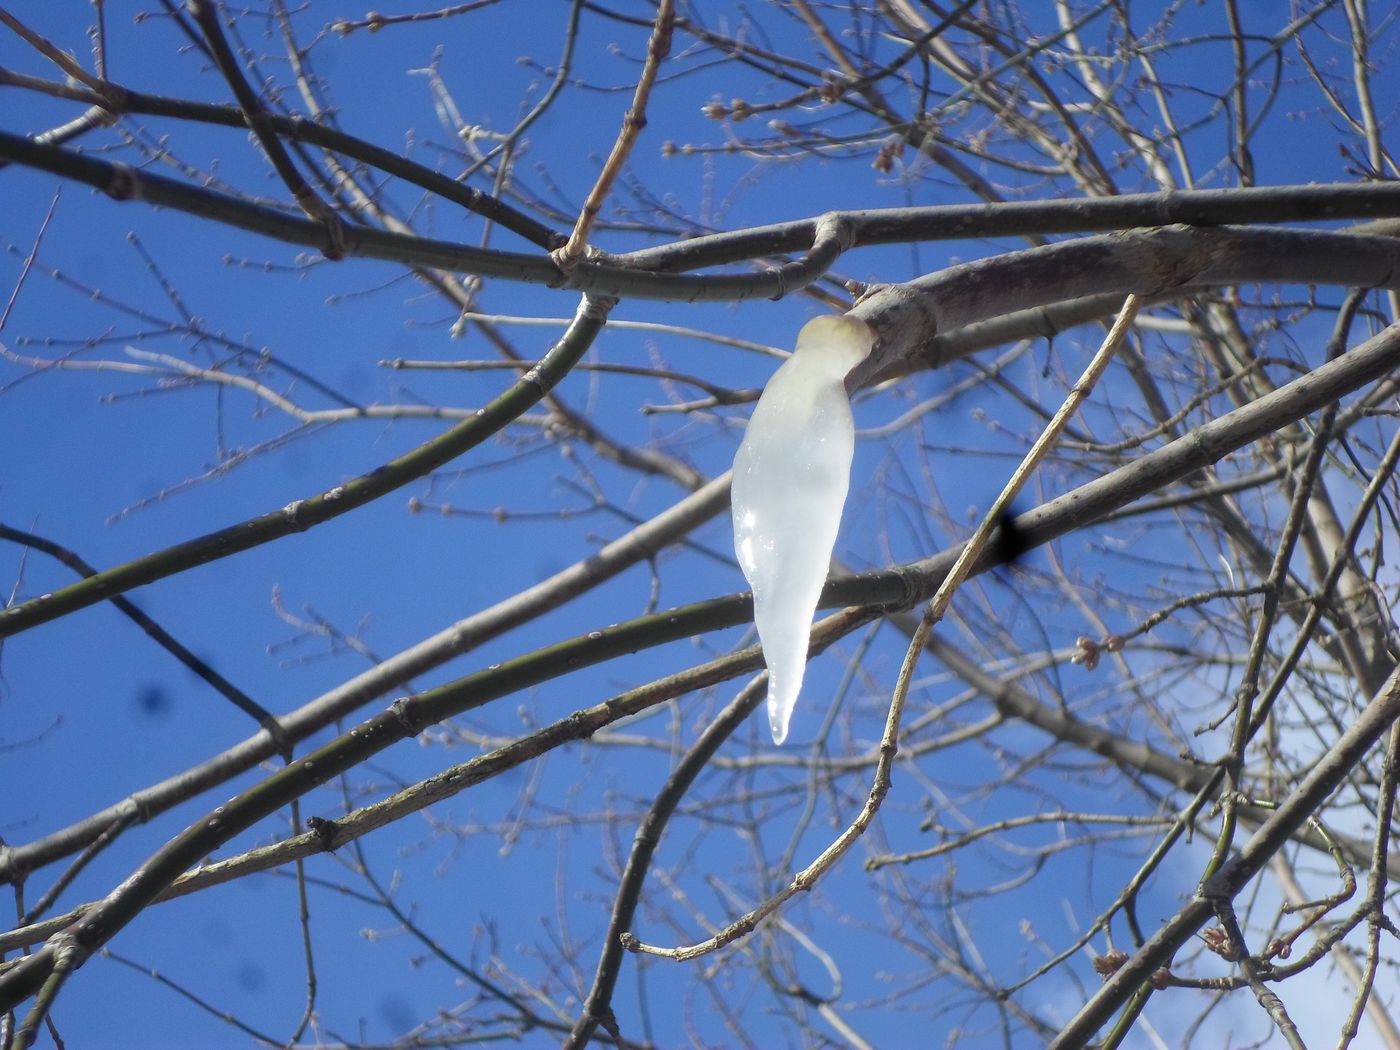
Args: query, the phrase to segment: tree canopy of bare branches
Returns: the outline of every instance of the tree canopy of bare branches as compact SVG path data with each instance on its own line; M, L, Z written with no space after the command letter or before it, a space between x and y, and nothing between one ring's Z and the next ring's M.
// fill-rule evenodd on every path
M1400 1046L1400 949L1391 850L1400 755L1399 517L1400 191L1397 12L1365 0L1129 4L1120 0L707 4L654 0L486 0L364 13L341 2L156 0L145 10L93 3L0 8L0 234L6 302L0 315L0 875L15 904L0 940L0 1045L450 1047L472 1044L671 1046ZM846 378L858 429L850 492L789 741L774 747L760 716L767 678L728 530L729 470L750 407L806 319L833 311L869 324L876 347Z

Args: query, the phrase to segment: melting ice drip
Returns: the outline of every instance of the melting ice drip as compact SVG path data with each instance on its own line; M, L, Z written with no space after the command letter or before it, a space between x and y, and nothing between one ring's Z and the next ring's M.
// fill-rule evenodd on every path
M753 593L755 621L769 673L767 712L775 744L784 742L805 671L811 623L826 578L848 489L854 442L853 418L843 379L868 354L876 334L860 319L834 315L818 317L801 328L794 353L772 376L755 408L733 464L732 503L736 554Z

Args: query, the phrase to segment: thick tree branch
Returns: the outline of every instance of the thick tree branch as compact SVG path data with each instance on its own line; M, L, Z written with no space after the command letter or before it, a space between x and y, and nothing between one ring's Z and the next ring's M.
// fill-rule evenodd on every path
M1179 286L1259 280L1315 280L1363 287L1400 286L1400 239L1304 231L1171 228L1092 238L1020 252L957 267L872 294L853 311L882 334L875 352L847 378L848 385L856 386L931 344L943 330L966 326L998 315L1118 291L1157 295ZM143 558L0 614L0 638L181 570L243 550L336 517L445 463L500 428L543 395L531 373L471 420L370 475L284 509ZM782 293L804 285L831 264L852 239L848 225L833 214L819 224L817 241L808 257L772 272ZM562 367L550 352L538 373L551 387L584 349L567 334L555 351L574 353Z
M270 129L290 142L314 145L370 165L482 216L547 251L565 242L565 236L486 193L407 158L400 153L373 144L331 126L301 117L264 112L262 118ZM41 93L90 103L92 108L75 122L80 129L58 129L34 140L44 144L61 144L78 133L127 114L153 116L233 128L245 126L244 114L236 107L153 95L123 87L101 92L69 84L42 80L0 67L0 85L26 88Z
M330 244L324 224L122 164L113 164L61 148L39 145L24 137L0 131L0 157L95 187L118 201L143 200L291 244L337 253L336 258L365 258L571 289L595 295L682 301L742 301L763 298L774 299L801 289L824 275L851 240L840 219L823 217L806 225L816 239L807 241L812 249L805 257L772 269L755 272L698 275L650 272L611 263L584 261L565 273L551 257L476 248L463 244L400 234L365 226L346 227L342 243Z
M411 698L397 700L390 708L249 789L168 843L65 937L65 945L78 945L81 954L95 951L170 885L187 867L254 823L335 776L434 723L533 684L644 647L739 623L752 614L749 595L736 595L654 615L564 641ZM1342 357L1138 460L1020 517L1015 525L1028 546L1044 543L1179 478L1387 373L1400 363L1400 327L1394 325ZM823 594L823 605L909 604L933 593L957 556L952 550L909 568L831 581ZM48 947L0 978L0 1010L11 1007L38 990L55 959ZM997 559L987 556L975 568L988 569Z
M1252 880L1295 831L1311 818L1336 787L1356 768L1400 714L1400 668L1396 669L1362 713L1228 863L1200 887L1191 901L1159 928L1105 983L1050 1043L1052 1050L1066 1050L1086 1046L1119 1007L1125 1003L1214 915L1216 901L1230 901Z
M1392 326L1349 352L1251 404L1235 410L1147 455L1018 517L1014 525L1028 547L1035 547L1106 517L1123 506L1217 462L1234 451L1400 368L1400 326ZM437 706L454 713L576 669L646 647L742 623L752 616L749 595L738 594L686 606L563 642L434 690ZM198 791L246 769L274 753L269 736L261 732L220 757L154 787L107 811L29 846L0 849L0 879L13 880L31 869L82 847L129 808L139 804L144 820ZM822 607L858 605L905 607L931 595L956 557L959 546L904 568L833 579L823 592ZM283 731L297 739L334 719L319 720L334 709L340 718L394 685L392 674L315 707L314 718L305 708L296 732L283 720ZM411 665L419 651L410 650L396 671ZM995 562L988 557L976 567L983 572Z
M819 250L823 224L839 224L842 247L1026 233L1043 226L1064 232L1163 226L1181 222L1209 228L1227 222L1273 222L1400 216L1400 183L1125 195L1105 200L1035 202L843 212L730 234L719 234L613 257L613 262L582 261L565 274L549 256L495 251L357 226L346 231L345 254L617 296L678 301L742 301L791 293L824 274L841 250L833 244ZM119 200L141 199L293 244L320 249L327 245L324 225L165 177L0 132L0 157L87 184ZM1386 237L1354 248L1363 258L1348 264L1346 242L1274 242L1298 252L1314 246L1327 252L1324 258L1249 255L1251 246L1263 251L1264 242L1227 241L1221 271L1211 283L1277 280L1389 288L1395 268L1378 262L1395 256L1383 247ZM739 274L699 275L676 272L802 251L811 245L813 258L775 270ZM1136 276L1182 284L1183 273L1152 267L1140 256L1133 260ZM1183 266L1209 267L1208 256L1184 254L1190 245L1165 239L1157 246L1173 252ZM1152 296L1165 287L1149 279L1144 286L1091 289ZM1331 276L1324 262L1341 264L1341 272ZM1206 250L1207 242L1196 241L1195 251ZM1075 297L1059 294L1041 302Z
M368 473L313 497L293 501L284 507L99 573L77 583L0 612L0 638L7 637L154 581L313 527L362 507L444 465L496 433L545 396L581 358L603 326L611 304L585 296L568 330L537 365L470 419Z
M890 367L908 368L911 357L922 367L936 367L947 362L937 356L939 334L1003 315L1072 300L1131 293L1155 298L1186 287L1275 282L1369 288L1400 287L1400 238L1300 230L1175 226L1089 237L1011 253L948 268L907 283L881 287L871 292L851 311L878 331L881 344L847 381L852 387L881 376Z

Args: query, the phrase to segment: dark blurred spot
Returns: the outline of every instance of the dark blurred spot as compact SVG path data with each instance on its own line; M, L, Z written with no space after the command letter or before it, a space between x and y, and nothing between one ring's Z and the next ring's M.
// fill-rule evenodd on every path
M251 960L244 960L239 965L235 975L235 979L240 987L246 991L253 992L259 991L265 986L267 978L266 973L261 965Z
M152 682L142 686L135 695L135 705L140 715L153 720L162 719L169 716L173 703L172 698L164 685Z
M403 998L396 996L387 996L379 1003L379 1011L380 1019L387 1025L391 1032L398 1034L403 1033L414 1027L416 1022L414 1013L408 1003Z
M1012 565L1019 561L1030 548L1030 542L1024 531L1016 525L1014 508L1003 513L990 542L990 547L996 564L1005 565Z

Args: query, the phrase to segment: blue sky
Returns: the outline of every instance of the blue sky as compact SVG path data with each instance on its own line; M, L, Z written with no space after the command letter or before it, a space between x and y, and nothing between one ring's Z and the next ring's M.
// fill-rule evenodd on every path
M135 591L138 605L272 712L288 711L385 656L572 563L684 495L675 483L626 472L574 443L566 456L529 425L512 428L450 469L345 518ZM451 340L452 308L390 264L311 260L291 248L138 203L122 203L14 166L2 172L0 288L12 288L52 204L40 251L1 337L15 355L130 362L127 345L205 364L268 354L267 382L312 409L341 402L483 404L508 381L502 372L387 371L381 359L493 358L479 332ZM366 471L440 432L439 421L359 421L318 428L228 466L231 452L278 442L292 421L238 390L162 389L148 377L107 370L40 371L0 362L0 521L56 540L103 568L283 505ZM374 873L451 952L544 985L569 1017L574 983L586 985L634 821L703 722L738 689L736 683L668 706L637 727L673 747L572 747L367 839ZM5 642L0 658L0 837L25 843L202 759L252 732L251 722L156 648L116 610L100 605ZM556 62L566 5L503 3L461 20L323 38L311 53L347 131L452 171L423 69L435 61L466 122L494 132L512 125L531 86ZM630 173L698 224L729 228L844 209L966 200L923 171L883 178L862 158L781 163L737 152L663 156L662 143L722 143L725 129L699 112L711 98L764 97L752 73L704 67L660 86ZM967 527L998 490L1031 420L992 391L974 391L942 411L936 429L861 442L839 557L860 568L928 555L952 538L927 509L924 469L935 473L950 519ZM272 873L151 909L113 941L113 950L167 974L210 1003L286 1039L306 999L294 882ZM320 1020L327 1035L388 1041L472 993L370 902L350 849L309 863ZM735 915L759 890L757 850L806 864L833 836L825 808L802 824L800 771L745 770L711 769L697 790L706 807L677 816L660 862L689 892L690 927L673 929L644 907L642 935L675 944ZM463 721L463 740L397 746L346 786L357 805L477 753L472 735L502 739L737 645L745 633L734 629L639 654L551 682ZM575 76L615 90L571 92L530 131L521 169L532 186L578 205L619 125L646 33L584 17ZM145 975L98 958L74 978L54 1014L69 1046L246 1046L250 1039ZM932 931L956 945L961 934L933 919L897 950L873 922L902 901L875 894L855 855L786 917L839 962L854 1000L875 999L937 964ZM676 550L662 554L659 591L646 565L413 683L422 689L576 633L745 586L734 564ZM1034 895L967 904L989 966L1003 972L1093 918L1139 857L1138 840L1049 863ZM615 438L677 456L708 477L727 469L747 410L645 416L639 406L693 394L644 379L578 372L559 394ZM975 743L932 756L924 773L906 778L872 839L912 849L921 812L949 805L983 821L1034 809L1052 792L984 791L1042 737L1011 728L994 750ZM228 91L162 18L108 11L113 78L133 87L222 103ZM691 1023L717 1046L733 1035L683 967L630 961L619 986L618 1011L638 1039L649 1016L660 1045L679 1045ZM763 354L704 341L608 330L588 360L670 368L738 388L759 386L774 366ZM623 302L612 317L687 325L782 348L817 305L797 299L732 306ZM1328 118L1302 93L1258 140L1263 182L1340 179ZM179 158L251 193L286 196L242 131L142 120L150 136L169 135ZM87 868L57 907L102 896L163 842L218 801L202 797L126 834ZM846 703L860 713L826 747L862 750L872 743L903 639L883 628ZM860 251L838 267L857 279L895 281L1008 246L978 243ZM1012 628L1064 648L1087 628L1073 609L1018 610L1014 575L981 582ZM813 666L793 746L807 747L858 643L855 635ZM574 293L494 281L481 294L487 312L565 318L575 309ZM389 195L424 235L478 243L481 222L397 187ZM65 585L73 574L45 556L0 546L0 581L24 598ZM1027 353L1007 374L1049 401L1060 375L1078 372L1077 339ZM879 426L968 372L914 378L856 406L860 426ZM915 1022L945 1037L960 1011L913 1019L882 1008L848 1018L873 1045L899 1045ZM9 89L1 125L30 133L73 115L75 107ZM18 13L61 46L87 57L87 12L55 6ZM1208 39L1162 59L1182 83L1218 75L1224 43ZM277 614L272 595L295 615L321 618L364 643L361 654L302 637ZM789 1021L767 1002L745 1014L755 1043L800 1046ZM963 894L1007 878L995 855L970 853L956 873ZM0 64L47 77L52 71L13 35L0 36ZM812 794L849 818L866 787L864 775ZM765 994L742 950L724 992L737 1003ZM1140 798L1104 798L1067 773L1058 797L1137 811ZM725 748L730 759L772 751L760 716ZM1095 704L1098 682L1080 668L1063 668L1061 687L1079 703ZM914 714L951 699L961 688L931 670ZM542 356L553 329L505 328L522 355ZM231 842L221 856L287 833L282 815ZM335 817L346 799L332 787L306 798L303 813ZM691 538L729 558L726 514ZM303 31L361 11L335 3L297 17ZM603 232L598 243L617 251L650 243L641 232ZM1212 14L1184 11L1177 31L1220 30ZM1219 155L1217 122L1195 134L1201 157ZM1057 976L1041 991L1077 1004L1083 991ZM803 979L822 986L813 951L796 950ZM239 21L259 49L275 47L251 14ZM1093 572L1092 553L1066 543L1066 563ZM471 515L408 512L413 497ZM976 627L948 624L952 637L975 646ZM490 245L520 251L516 238L495 230ZM985 1034L990 1015L968 1012L965 1023ZM231 794L258 779L249 772L220 791ZM1307 149L1290 139L1289 126L1307 128ZM279 362L334 390L314 390ZM1262 21L1273 5L1241 5ZM797 33L774 15L772 33Z

